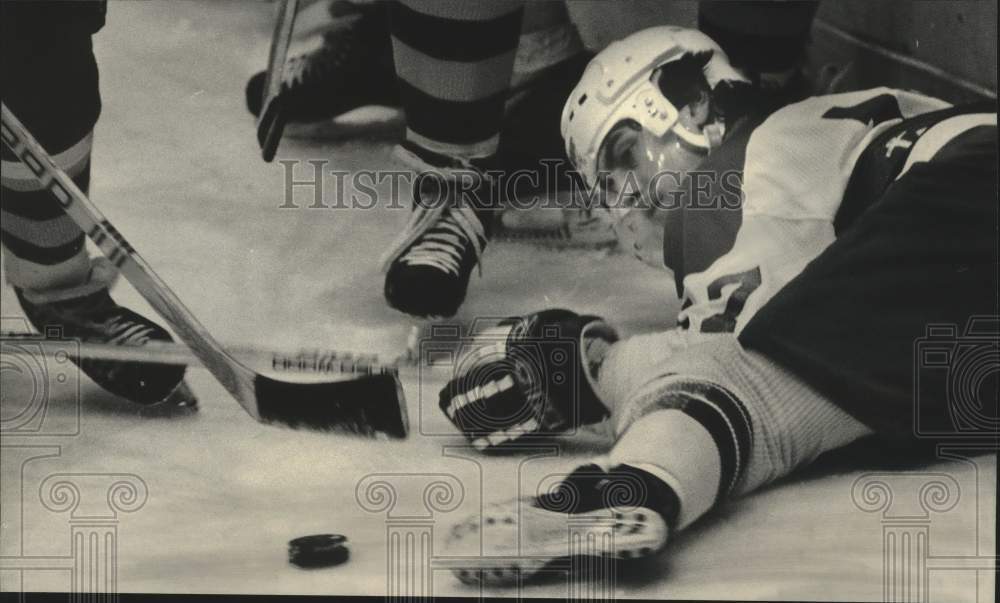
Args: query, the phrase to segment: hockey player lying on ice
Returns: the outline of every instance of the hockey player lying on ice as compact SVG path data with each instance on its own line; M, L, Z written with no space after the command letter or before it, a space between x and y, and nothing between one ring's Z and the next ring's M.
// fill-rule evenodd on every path
M656 173L701 171L716 175L705 198L719 200L715 208L689 202L667 210L663 261L683 286L683 305L675 329L621 339L602 318L550 309L509 321L492 352L458 365L462 371L440 392L441 409L477 447L484 450L586 424L610 421L615 441L607 455L577 469L551 493L488 507L451 531L450 543L482 538L485 555L469 564L484 572L456 571L461 579L501 581L533 574L548 560L568 555L567 517L583 513L617 518L608 555L624 559L651 555L722 500L744 495L816 459L818 455L872 434L894 448L916 451L932 443L914 436L914 345L932 323L965 325L972 316L997 314L997 138L995 105L956 107L915 93L883 88L812 98L781 109L762 120L740 97L745 84L719 48L700 32L660 26L633 35L598 54L567 101L561 124L568 152L589 186L600 186L610 200L620 201L626 185L643 192L652 181L661 202L676 180ZM729 168L743 169L741 212L726 202L721 175ZM921 400L920 412L944 432L949 428L947 399ZM996 416L995 381L983 385L982 414ZM566 358L580 358L580 370L566 370Z

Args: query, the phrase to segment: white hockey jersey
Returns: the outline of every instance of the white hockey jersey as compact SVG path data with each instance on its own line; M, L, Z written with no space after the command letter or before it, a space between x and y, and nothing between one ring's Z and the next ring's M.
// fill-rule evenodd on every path
M739 332L759 308L835 240L835 221L860 155L882 133L909 118L949 107L946 102L910 92L884 88L818 97L781 108L757 127L748 141L743 178L743 220L731 250L703 271L684 277L684 305L678 319L680 325L694 331L708 333ZM906 129L883 144L886 158L898 152L903 160L928 128L916 128L913 132Z

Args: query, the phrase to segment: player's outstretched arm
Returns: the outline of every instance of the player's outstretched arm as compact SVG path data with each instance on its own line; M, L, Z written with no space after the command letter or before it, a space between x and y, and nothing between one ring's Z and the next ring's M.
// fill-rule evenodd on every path
M471 539L489 544L482 556L465 558L452 570L461 581L506 584L526 580L558 559L588 557L630 560L651 556L670 544L672 538L720 502L755 490L814 460L819 454L845 445L870 433L870 429L763 356L743 349L733 335L721 335L701 341L672 356L657 355L661 366L647 371L648 380L616 379L633 385L615 410L616 442L608 455L579 467L551 486L539 487L538 494L484 507L482 513L454 526L446 543L446 550L458 550ZM620 341L608 355L635 358L664 344L654 338L673 338L673 331ZM603 363L600 373L602 391L613 373L626 365ZM586 538L567 538L583 525L589 526Z
M609 456L611 463L639 466L662 479L679 495L679 509L676 530L689 525L719 502L754 491L815 460L820 454L846 445L872 432L867 427L787 370L761 354L742 347L735 336L725 334L692 346L670 362L671 369L639 389L616 413L616 442Z

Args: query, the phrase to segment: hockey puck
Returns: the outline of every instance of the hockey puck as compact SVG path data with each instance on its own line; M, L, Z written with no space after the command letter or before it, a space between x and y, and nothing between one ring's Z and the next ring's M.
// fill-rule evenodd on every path
M344 535L332 534L320 534L300 537L289 541L289 563L302 568L310 568L327 567L339 565L347 561L349 557L349 550L346 546L347 539Z

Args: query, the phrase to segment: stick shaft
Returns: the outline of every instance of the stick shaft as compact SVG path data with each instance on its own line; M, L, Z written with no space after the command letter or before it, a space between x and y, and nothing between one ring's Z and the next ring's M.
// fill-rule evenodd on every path
M276 96L280 92L284 69L298 6L298 0L281 0L278 10L278 14L272 38L269 54L269 59L263 91L264 97L262 106L266 104L268 99Z
M257 122L257 137L264 161L271 162L274 157L282 135L287 117L284 104L280 99L284 77L284 71L298 7L298 0L281 0L271 42L269 57L262 94L261 107Z
M260 419L252 383L254 374L231 358L162 280L62 169L57 166L48 153L3 102L2 110L2 140L33 173L45 189L53 195L70 218L83 230L135 288L166 321L203 364L255 419Z

